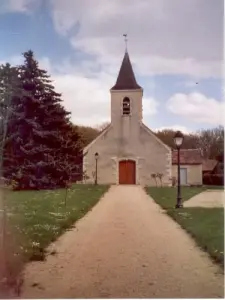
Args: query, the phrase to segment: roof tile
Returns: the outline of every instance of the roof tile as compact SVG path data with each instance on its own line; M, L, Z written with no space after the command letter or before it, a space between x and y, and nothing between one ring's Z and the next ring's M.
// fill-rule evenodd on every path
M208 159L203 161L203 167L202 165L203 171L212 171L216 166L218 162L216 161L218 160Z
M189 165L202 164L203 162L203 158L200 149L180 149L180 164L185 164ZM177 164L177 150L172 150L172 164Z
M111 89L112 90L124 90L141 89L141 86L138 85L136 81L135 77L130 60L129 56L127 52L125 52L125 53L120 70L118 76L116 83Z

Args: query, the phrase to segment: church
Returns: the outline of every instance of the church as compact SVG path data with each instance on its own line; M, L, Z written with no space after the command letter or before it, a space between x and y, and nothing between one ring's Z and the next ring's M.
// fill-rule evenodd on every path
M126 50L115 85L110 89L111 99L111 123L101 132L99 136L84 148L83 170L86 175L85 183L91 183L96 182L99 184L127 184L146 185L150 186L155 185L155 181L151 174L161 173L163 175L162 179L163 185L167 186L171 185L172 168L172 160L171 149L160 140L155 135L143 122L143 110L142 106L143 88L137 83L127 50Z

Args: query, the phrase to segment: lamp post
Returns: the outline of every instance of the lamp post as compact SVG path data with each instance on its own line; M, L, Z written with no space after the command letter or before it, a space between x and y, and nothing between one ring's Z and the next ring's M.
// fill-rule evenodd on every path
M174 137L174 142L176 146L177 150L177 170L178 176L177 174L178 179L177 190L177 202L175 208L181 208L183 207L182 202L181 194L180 179L180 149L182 145L184 137L182 133L179 131L177 131Z
M99 155L97 151L95 154L96 165L95 168L95 185L97 185L97 171L98 171L97 167L97 163Z

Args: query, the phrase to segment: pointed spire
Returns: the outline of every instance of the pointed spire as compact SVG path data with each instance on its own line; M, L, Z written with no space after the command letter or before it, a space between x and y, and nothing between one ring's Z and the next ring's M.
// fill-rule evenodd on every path
M122 63L119 73L116 83L111 89L112 90L126 90L143 89L137 83L135 77L130 60L129 55L126 48L124 57Z

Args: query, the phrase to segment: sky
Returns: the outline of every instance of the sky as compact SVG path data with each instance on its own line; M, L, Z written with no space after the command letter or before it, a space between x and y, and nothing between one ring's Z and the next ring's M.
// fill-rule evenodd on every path
M20 64L23 60L22 53L28 50L33 50L41 68L45 68L50 74L57 92L62 94L63 103L66 109L71 112L71 120L78 125L96 126L110 120L110 89L115 83L125 51L124 33L128 34L128 50L137 81L144 88L143 103L143 122L153 130L158 130L168 128L190 132L206 128L211 128L224 124L223 115L225 104L223 97L222 63L223 53L223 0L217 0L94 0L0 0L0 63Z

